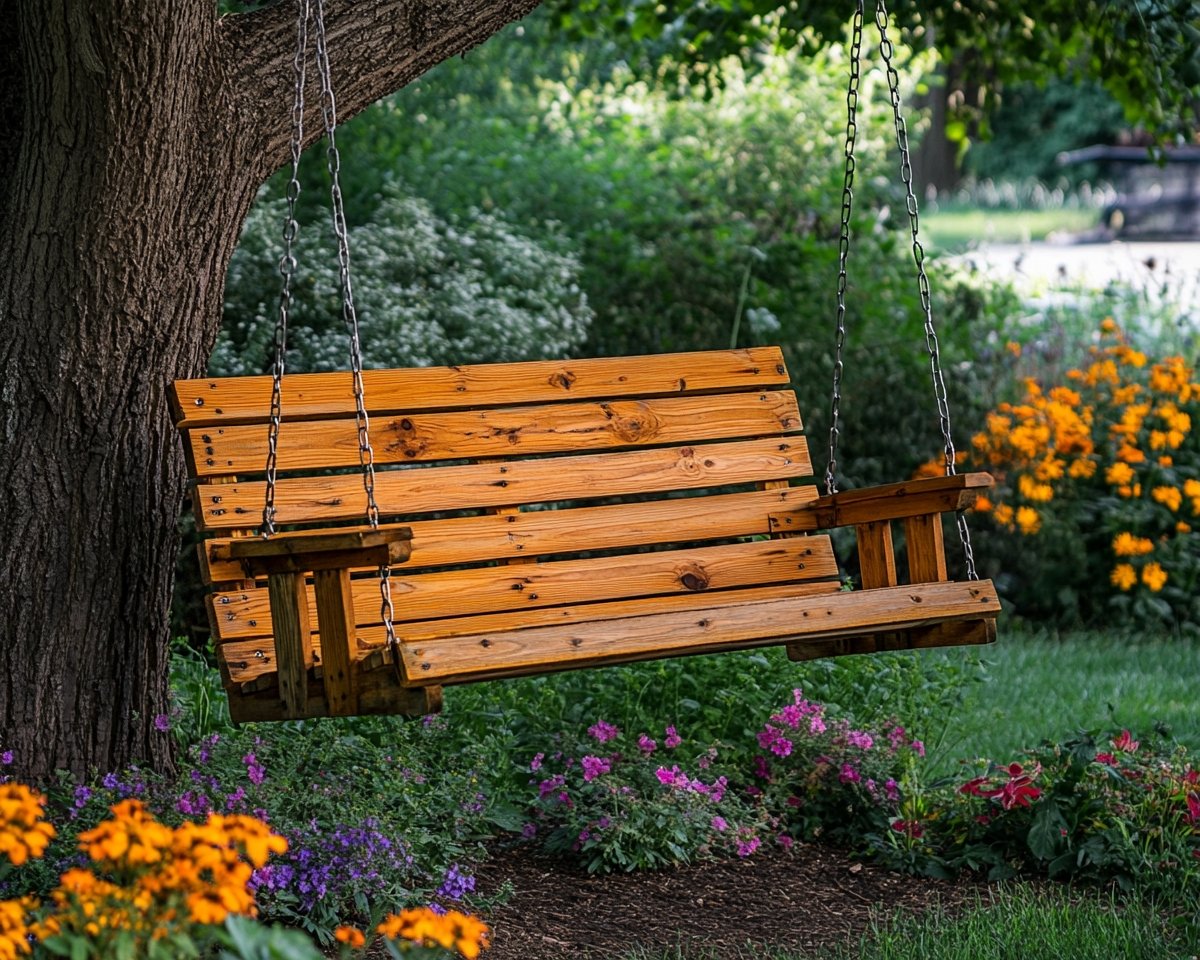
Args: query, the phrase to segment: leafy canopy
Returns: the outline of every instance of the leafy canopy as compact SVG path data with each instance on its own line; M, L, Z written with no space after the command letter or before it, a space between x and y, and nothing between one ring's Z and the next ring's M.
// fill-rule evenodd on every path
M978 91L976 102L963 105L990 108L1004 85L1020 81L1044 82L1054 76L1098 80L1118 99L1131 122L1142 124L1160 141L1189 139L1196 127L1196 103L1200 101L1200 3L1189 0L1045 0L1037 5L1011 0L987 0L981 3L896 0L890 4L892 30L914 46L935 45L946 61L958 64L965 90ZM768 49L813 48L843 36L853 5L812 0L674 0L548 0L559 22L574 38L609 37L638 69L669 79L720 85L720 63L729 56L753 64Z

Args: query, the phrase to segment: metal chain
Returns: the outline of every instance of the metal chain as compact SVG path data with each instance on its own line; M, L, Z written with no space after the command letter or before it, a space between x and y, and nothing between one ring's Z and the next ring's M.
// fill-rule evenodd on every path
M948 477L956 473L956 454L952 437L949 406L941 364L939 343L933 320L929 281L924 266L924 249L919 239L917 203L913 187L913 177L906 123L902 113L898 74L893 64L894 48L887 34L888 14L884 0L876 0L875 18L880 38L880 53L885 64L896 138L901 160L900 173L906 192L906 202L921 305L924 316L924 328L940 428L944 444L945 472ZM957 516L957 528L964 553L968 579L978 579L970 537L965 515L961 510Z
M845 319L846 314L845 297L847 282L847 261L850 245L850 225L856 164L854 152L857 132L857 112L859 96L861 49L864 12L864 0L858 0L853 18L850 60L850 77L847 95L847 120L844 153L845 167L842 198L837 293L836 330L828 456L825 474L825 488L828 496L837 492L836 472L838 444L840 437L841 381L844 368L843 357L846 336Z
M300 193L299 170L303 137L304 90L306 73L307 33L309 14L309 0L297 0L297 43L293 60L294 92L292 112L291 157L291 178L286 189L287 211L282 232L284 251L279 263L282 285L274 332L274 359L272 369L272 393L270 406L266 471L267 480L262 525L262 536L267 539L275 533L275 498L277 467L277 448L282 412L281 391L286 362L287 327L292 299L291 284L298 263L292 249L299 230L296 215L296 202Z
M315 0L315 23L317 63L322 95L322 115L327 143L326 155L331 187L333 229L338 243L339 277L342 305L342 317L349 337L352 380L355 400L360 463L367 503L366 516L371 529L379 527L380 513L375 494L375 474L374 455L369 436L369 417L365 405L360 337L351 277L349 238L345 219L343 198L340 182L340 156L336 140L336 106L327 49L324 16L324 0ZM385 625L386 637L397 679L402 680L400 649L393 622L394 612L390 586L390 565L385 563L379 567L380 615Z

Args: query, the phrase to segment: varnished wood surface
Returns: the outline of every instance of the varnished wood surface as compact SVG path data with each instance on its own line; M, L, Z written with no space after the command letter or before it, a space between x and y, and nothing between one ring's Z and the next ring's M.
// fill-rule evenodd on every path
M444 573L406 575L401 568L392 571L391 592L398 622L495 612L532 610L545 607L665 594L685 594L743 586L796 582L837 576L837 568L828 537L816 536L799 539L754 542L514 566L472 568ZM258 589L216 593L210 597L220 640L266 636L274 632L266 590ZM352 581L356 622L359 626L379 622L379 589L374 577Z
M565 554L583 549L600 550L768 534L770 511L804 503L818 496L814 486L783 487L766 491L686 497L559 510L506 510L504 514L415 521L403 525L412 530L412 553L407 567L416 568ZM232 538L215 537L205 542L202 558L202 572L207 583L243 580L242 567L231 559ZM271 542L282 542L300 534L279 533Z
M704 608L715 603L743 602L836 593L841 589L838 581L813 581L809 582L603 602L403 623L396 625L397 634L404 643L537 626L578 624L627 617ZM217 648L218 659L234 687L263 677L275 677L274 645L270 636L220 643ZM386 639L384 626L375 624L358 627L355 657L367 669L384 666L390 660L382 655ZM315 650L319 655L320 639L314 632L312 639Z
M404 669L408 684L451 683L655 657L728 650L800 638L818 638L858 632L878 632L929 625L952 619L978 619L999 614L999 603L990 580L894 587L824 596L763 601L562 627L558 626L473 635L402 645Z
M786 385L789 379L780 349L774 346L750 349L610 358L363 371L364 393L370 414L588 399L678 395ZM272 381L269 376L180 380L171 386L171 399L176 425L186 427L256 422L270 407ZM282 412L286 420L306 420L354 415L355 405L349 371L285 376L282 385Z
M383 515L407 514L643 493L652 493L810 476L812 470L804 436L795 436L541 459L381 471L376 475L375 494ZM361 477L355 473L335 476L280 479L276 487L275 500L278 524L321 523L362 518L366 506ZM205 530L236 528L256 524L264 500L265 482L197 486L194 491L198 526Z
M770 435L798 431L802 424L792 391L767 391L758 393L623 400L378 416L371 420L370 434L376 465L592 451ZM280 472L359 466L359 437L353 417L338 420L283 423L277 442L277 468ZM268 430L265 424L218 426L193 429L186 436L193 476L262 474L266 467Z

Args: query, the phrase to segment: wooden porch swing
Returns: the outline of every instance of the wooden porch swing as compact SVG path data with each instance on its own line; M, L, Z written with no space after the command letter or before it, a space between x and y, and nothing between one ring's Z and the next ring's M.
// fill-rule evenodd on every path
M349 251L338 183L334 109L325 54L322 0L313 0L345 314L351 346L351 373L284 375L301 128L296 124L273 376L177 381L171 395L194 486L196 525L211 536L200 548L213 634L235 722L360 714L427 714L440 708L442 685L783 643L792 659L993 641L999 605L991 581L977 579L962 511L992 482L988 474L957 474L916 223L907 145L881 2L876 17L892 91L947 469L947 476L838 493L835 478L862 1L856 10L840 255L833 417L825 496L803 480L814 473L782 352L775 347L638 357L362 371L349 271ZM844 590L827 530L841 525L855 528L861 583ZM941 514L956 512L967 563L965 580L948 579ZM302 117L310 0L299 0L295 117ZM908 575L898 573L891 531L902 522Z

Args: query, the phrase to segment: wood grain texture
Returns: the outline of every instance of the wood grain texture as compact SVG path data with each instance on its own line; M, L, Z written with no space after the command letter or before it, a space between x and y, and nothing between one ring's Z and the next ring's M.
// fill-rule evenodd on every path
M996 640L996 619L991 617L982 619L950 620L932 625L885 634L849 636L824 639L796 641L787 645L788 658L794 661L806 661L820 658L849 655L868 654L900 649L922 649L936 647L987 644Z
M358 713L362 715L397 715L415 718L439 712L442 707L442 692L439 686L416 688L399 686L390 670L371 673L360 678L359 689ZM285 719L277 690L270 689L256 694L236 693L229 698L230 718L236 723L260 721L275 721ZM331 716L320 679L309 679L306 717Z
M800 637L816 639L846 634L894 631L958 619L978 619L999 613L999 603L990 580L885 588L824 596L764 601L558 627L541 627L402 644L403 666L407 684L454 683L658 657L710 652L786 642Z
M631 357L363 371L364 391L369 413L374 416L392 413L590 399L662 396L787 385L788 377L781 350L774 346L747 349ZM172 408L179 428L260 422L270 406L272 380L269 376L175 381L171 389ZM355 405L349 373L294 374L283 379L282 414L288 421L354 416Z
M356 635L354 602L348 569L318 571L314 576L314 589L318 631L323 640L320 646L321 676L329 716L353 716L357 709L356 676L354 666L356 655ZM305 641L311 644L311 635Z
M948 579L941 514L904 518L907 559L910 583L936 582Z
M401 570L392 570L391 589L397 623L483 613L534 610L539 608L661 594L685 594L743 586L796 582L833 577L838 573L828 537L816 536L793 540L753 542L516 566L470 568L442 573L407 575ZM219 631L216 641L272 635L272 619L266 590L258 589L212 595ZM380 623L377 580L368 578L351 582L357 625Z
M810 582L625 600L422 621L398 625L397 632L405 643L526 627L575 624L628 617L704 608L717 603L744 602L835 593L841 588L837 581ZM218 661L229 678L228 685L238 687L264 677L270 681L264 686L274 686L275 663L273 642L270 637L225 642L217 646ZM391 663L385 649L386 637L383 625L358 627L355 654L361 669L377 669ZM312 641L319 655L320 638L314 633Z
M804 436L793 436L543 459L381 471L376 476L375 494L382 515L408 514L680 490L810 476L812 470ZM358 473L333 476L282 479L275 488L278 524L317 523L361 519L366 503ZM244 527L261 513L266 482L239 483L219 486L199 484L194 491L198 527L204 530Z
M956 511L970 506L982 491L993 483L992 477L985 473L969 473L949 477L927 478L848 491L820 497L796 511L782 512L771 517L772 529L777 532L801 532L887 520L895 520L917 515Z
M308 668L313 662L313 650L309 641L311 632L308 595L303 576L295 573L278 573L269 578L267 591L274 630L281 708L285 717L297 719L307 714Z
M371 420L372 447L377 465L589 451L770 435L800 430L801 422L794 395L789 391L763 391L758 393L577 403L378 416ZM277 469L284 471L359 466L358 428L352 417L334 420L283 423L277 445ZM264 473L269 429L263 424L206 427L185 431L195 477L235 473L242 475Z
M403 525L412 529L412 551L408 569L570 553L581 549L602 550L666 543L712 540L768 534L768 514L773 510L801 504L818 496L814 486L787 487L785 480L781 488L760 492L671 498L661 500L559 510L520 511L506 508L503 514L417 521ZM202 571L206 584L244 580L243 568L231 558L231 538L215 537L203 544ZM273 540L280 543L294 534L280 533Z
M890 522L861 523L856 527L857 549L860 568L861 587L866 590L882 587L891 587L898 583Z

